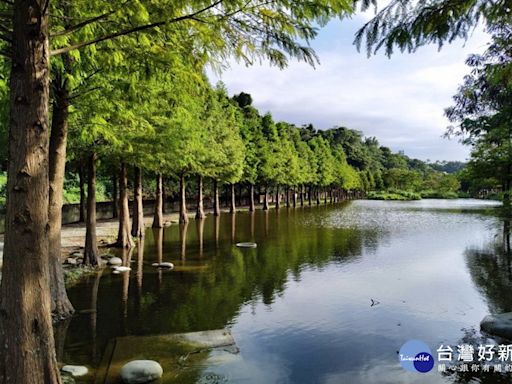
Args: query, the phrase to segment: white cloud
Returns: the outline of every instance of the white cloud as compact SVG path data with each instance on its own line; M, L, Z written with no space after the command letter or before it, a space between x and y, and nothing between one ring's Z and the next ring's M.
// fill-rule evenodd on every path
M436 47L423 47L413 54L394 54L390 60L381 53L368 59L364 53L358 53L352 43L354 33L365 20L359 16L351 20L332 22L321 31L312 45L319 55L322 64L314 69L303 63L291 62L288 68L280 70L266 64L249 67L233 63L219 78L226 83L230 93L247 92L252 95L255 105L262 112L270 111L277 120L284 120L300 125L312 122L317 128L325 129L339 124L362 131L368 136L376 136L382 144L397 150L404 150L409 156L427 159L464 160L469 150L456 142L441 138L449 123L444 116L444 108L450 106L452 97L465 74L470 70L463 64L469 53L483 51L488 38L483 32L477 31L466 44L460 41L444 47L439 53ZM211 75L213 82L218 77Z

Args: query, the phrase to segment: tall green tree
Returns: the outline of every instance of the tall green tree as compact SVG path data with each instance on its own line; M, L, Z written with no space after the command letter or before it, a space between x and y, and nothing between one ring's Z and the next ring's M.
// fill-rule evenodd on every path
M512 61L510 54L510 45L512 41L512 28L507 24L493 28L492 43L483 55L471 55L467 62L473 70L470 75L466 76L463 84L454 98L455 105L446 110L446 114L455 125L450 128L447 134L461 137L463 142L472 145L471 159L468 166L473 176L478 179L495 178L499 184L495 186L502 190L506 215L510 215L510 191L512 183L512 83L510 75L512 74Z

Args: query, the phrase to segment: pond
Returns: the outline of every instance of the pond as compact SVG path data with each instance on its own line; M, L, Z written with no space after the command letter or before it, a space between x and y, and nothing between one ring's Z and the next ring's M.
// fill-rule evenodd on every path
M405 342L416 338L428 344L435 359L440 345L456 346L470 339L480 340L479 323L486 314L512 311L512 275L510 263L501 246L502 223L495 212L496 203L466 199L462 200L424 200L409 202L355 201L339 204L264 212L227 214L182 226L174 225L164 229L148 229L142 246L123 256L131 259L132 272L114 276L109 270L87 279L68 292L79 314L56 331L58 359L67 363L99 367L111 340L126 336L145 336L230 328L238 349L220 352L210 351L197 358L164 369L173 371L172 383L422 383L469 382L475 377L482 382L508 382L511 374L448 374L438 372L437 366L428 373L407 372L398 362L398 351ZM173 262L174 270L158 270L150 264L161 261ZM257 242L257 249L236 248L236 242Z

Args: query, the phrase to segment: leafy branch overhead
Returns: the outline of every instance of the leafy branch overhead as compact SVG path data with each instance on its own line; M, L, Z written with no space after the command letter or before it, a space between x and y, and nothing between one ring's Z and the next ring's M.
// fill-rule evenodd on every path
M383 49L389 57L395 49L404 52L413 52L419 47L429 44L437 44L440 48L446 43L450 43L459 38L467 39L473 30L481 23L491 30L494 25L510 22L510 2L506 0L431 0L425 1L403 0L391 0L389 4L378 10L374 17L356 32L355 43L358 48L364 47L369 55ZM368 10L378 5L377 0L362 0L358 2L362 10Z

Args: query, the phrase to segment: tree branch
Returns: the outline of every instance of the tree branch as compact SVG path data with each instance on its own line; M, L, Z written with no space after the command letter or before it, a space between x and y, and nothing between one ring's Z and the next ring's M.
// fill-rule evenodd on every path
M115 10L112 10L103 14L83 21L73 26L71 26L61 31L50 34L50 37L56 37L66 35L74 32L92 23L99 21L108 17L113 14L119 10L119 8ZM123 6L131 0L127 0L119 6Z
M208 6L193 13L168 20L161 21L139 26L110 34L102 36L98 38L88 41L65 47L53 50L50 53L51 56L54 56L69 52L73 50L78 49L104 41L113 39L122 36L151 29L168 24L175 23L180 21L189 19L193 19L200 14L205 12L208 10L213 8L223 2L225 0L218 0Z
M50 34L51 38L55 37L62 36L72 33L88 25L89 24L96 22L109 16L114 13L115 13L115 11L111 11L102 15L89 19L70 27L64 30Z

